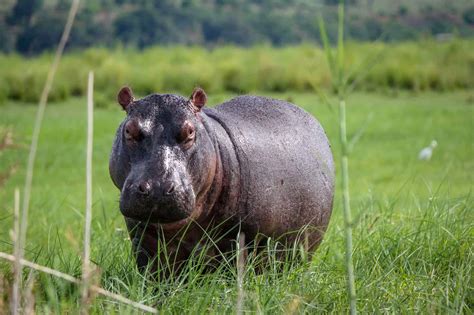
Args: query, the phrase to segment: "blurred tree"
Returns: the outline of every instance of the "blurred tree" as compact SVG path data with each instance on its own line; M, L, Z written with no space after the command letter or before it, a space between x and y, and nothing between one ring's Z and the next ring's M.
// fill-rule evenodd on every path
M2 22L0 22L0 51L5 52L11 52L15 50L15 37L14 35L6 24Z
M278 46L306 41L319 41L319 30L315 19L320 12L324 16L331 42L335 39L337 4L340 0L120 0L83 1L67 47L111 46L121 42L126 45L142 48L152 45L172 43L183 44L202 44L210 46L222 43L228 43L247 46L260 42L267 42ZM449 5L444 2L415 2L383 0L345 0L350 7L346 25L348 37L354 40L374 40L385 34L383 40L405 40L447 32L454 32L462 36L473 36L472 27L474 23L474 8L471 3L462 4L458 3ZM21 52L30 54L51 48L58 34L58 26L67 14L71 0L0 0L0 51L10 51L16 49Z
M329 5L330 5L334 6L339 4L340 0L324 0L324 4ZM345 0L344 2L346 5L357 4L358 0Z
M412 32L412 28L404 24L403 24L396 20L392 20L385 24L383 26L385 37L386 40L391 41L412 40L417 38L417 33Z
M57 45L63 29L66 17L65 15L56 12L46 11L36 17L35 22L25 28L19 35L16 45L16 49L20 52L25 54L29 54L40 51L51 49Z
M383 27L381 23L376 19L368 19L366 20L365 21L365 29L366 33L365 36L368 40L373 41L378 39L382 36L383 32Z
M400 5L398 9L398 15L401 16L405 16L408 12L408 8L404 5Z
M31 19L33 15L42 5L43 0L17 0L16 4L15 4L11 13L7 20L9 24L14 25L19 25L17 24L25 25L29 25Z
M104 12L100 15L95 14L89 10L84 10L79 14L77 15L74 28L72 30L69 43L69 47L87 47L95 45L106 46L112 45L114 39L113 32L113 28L110 24L111 19L108 13Z
M158 42L166 43L169 42L174 42L181 37L180 36L173 24L173 22L167 14L159 14L158 10L137 9L130 12L125 13L121 15L116 19L114 24L115 34L126 46L135 46L142 48Z
M296 29L288 27L292 21L291 17L282 14L271 12L265 15L260 17L259 23L257 26L261 32L266 34L272 44L279 46L285 43L294 43L300 41L299 35L293 31Z
M470 25L474 25L474 6L471 7L467 9L463 12L463 19L465 22L466 23Z

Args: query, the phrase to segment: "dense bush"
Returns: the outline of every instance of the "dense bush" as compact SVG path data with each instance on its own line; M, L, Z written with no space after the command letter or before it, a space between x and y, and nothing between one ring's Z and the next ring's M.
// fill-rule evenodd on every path
M122 49L111 50L103 49L91 49L67 54L62 60L50 97L52 101L85 94L87 71L94 70L96 77L96 90L104 100L113 100L118 89L123 85L130 85L136 93L142 95L154 92L167 92L190 93L193 87L199 85L211 93L225 92L246 93L254 91L280 92L285 91L312 91L331 88L330 74L322 49L311 44L281 48L274 48L267 46L258 46L247 49L227 46L211 50L198 47L154 47L141 51ZM465 88L474 88L474 41L455 40L450 42L423 41L394 44L372 43L349 43L347 51L347 68L352 75L350 79L357 89L374 90L400 89L417 91L426 90L447 90ZM52 56L45 54L35 58L26 58L15 55L0 55L0 84L0 100L6 98L25 101L38 101Z

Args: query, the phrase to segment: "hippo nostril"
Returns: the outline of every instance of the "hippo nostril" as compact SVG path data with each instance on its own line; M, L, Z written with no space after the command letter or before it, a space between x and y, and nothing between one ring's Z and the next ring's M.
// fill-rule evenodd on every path
M148 195L150 193L151 189L151 184L147 181L145 182L143 182L138 185L138 192L143 195Z
M167 195L171 195L175 189L175 187L173 183L170 183L167 188L165 194Z

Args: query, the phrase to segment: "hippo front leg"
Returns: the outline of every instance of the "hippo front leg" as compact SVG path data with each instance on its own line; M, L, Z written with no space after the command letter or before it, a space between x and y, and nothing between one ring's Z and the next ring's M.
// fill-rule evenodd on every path
M157 270L157 264L156 260L158 244L158 233L155 227L150 224L128 218L125 218L126 223L132 244L133 253L135 254L138 269L142 272L150 265L149 271L154 274Z

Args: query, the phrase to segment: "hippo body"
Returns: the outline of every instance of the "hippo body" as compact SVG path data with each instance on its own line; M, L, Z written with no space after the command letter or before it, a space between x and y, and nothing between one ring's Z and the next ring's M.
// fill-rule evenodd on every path
M264 97L250 96L239 96L214 108L202 108L207 98L201 89L188 100L182 97L156 94L138 101L128 100L120 102L129 115L119 128L110 159L110 173L114 182L121 191L121 210L125 217L136 254L138 266L143 267L157 256L158 240L166 241L167 255L175 255L175 261L185 261L202 240L206 230L217 228L219 239L216 252L225 252L231 249L239 231L244 232L248 242L269 237L288 243L297 240L298 231L305 227L308 250L315 249L320 242L328 224L332 209L334 189L334 166L330 146L324 131L315 118L296 106L287 102ZM192 146L173 143L170 136L164 137L148 147L145 157L131 159L130 144L125 145L123 133L128 134L127 120L150 119L150 114L156 116L151 129L167 130L167 124L175 119L185 134L189 134L189 123L193 126L192 132L194 136ZM149 187L167 187L174 201L163 202L168 193L158 193L158 197L147 197L153 194L153 188L143 199L142 190ZM179 160L176 167L165 167L169 161L162 162L164 156L155 152L173 152L171 159ZM153 185L143 185L143 179L151 176L156 179ZM149 109L154 107L169 108L160 114ZM141 108L138 115L128 108ZM174 181L171 191L165 182ZM157 116L166 116L165 112L172 115L161 120ZM135 182L140 182L137 189L133 189ZM136 122L137 127L146 124ZM149 204L146 198L152 198ZM149 164L150 157L154 162ZM175 213L183 213L174 217Z
M239 219L247 236L251 238L258 232L270 236L277 237L289 232L298 230L310 223L319 226L326 226L332 209L334 168L331 151L326 135L319 123L310 115L301 109L287 102L262 97L248 96L240 96L205 112L209 119L214 120L224 128L233 145L234 150L239 168L239 180L235 182L239 185L238 202L231 214Z

